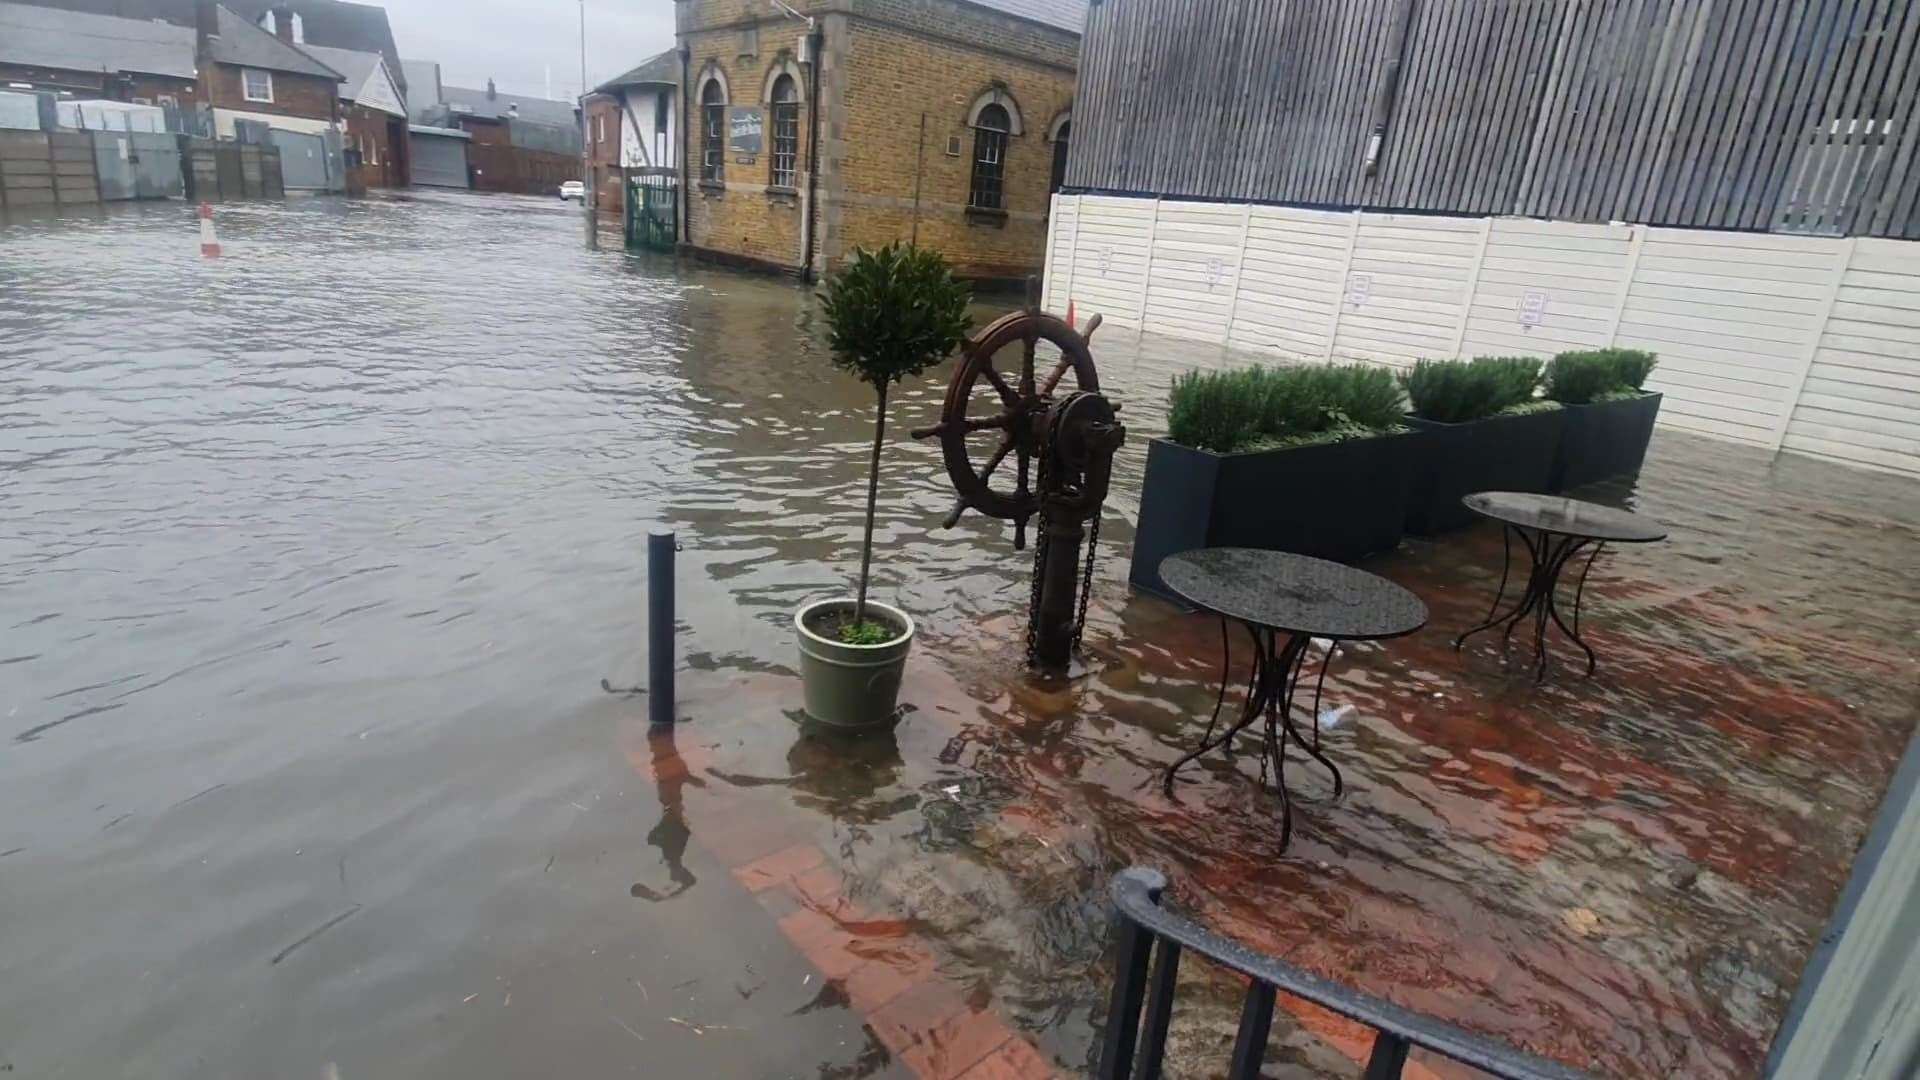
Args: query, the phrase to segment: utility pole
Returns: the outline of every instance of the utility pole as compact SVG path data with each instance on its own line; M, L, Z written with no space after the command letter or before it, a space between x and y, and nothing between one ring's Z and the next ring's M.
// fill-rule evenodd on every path
M579 0L580 26L581 92L578 100L580 113L580 131L582 138L582 167L583 193L582 202L585 220L586 250L598 250L597 223L596 219L597 187L592 168L592 145L588 137L590 132L586 108L588 94L587 73L587 46L585 0Z

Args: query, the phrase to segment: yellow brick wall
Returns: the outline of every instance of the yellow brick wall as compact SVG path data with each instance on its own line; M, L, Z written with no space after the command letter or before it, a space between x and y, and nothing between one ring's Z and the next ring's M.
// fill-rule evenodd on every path
M825 255L832 266L858 246L873 247L913 235L916 169L920 170L919 244L942 251L961 272L974 276L1014 276L1039 269L1043 261L1053 146L1045 139L1049 122L1071 104L1075 77L1071 70L915 33L892 26L855 19L846 66L844 138L838 146L836 183L827 196L826 211L838 219ZM1008 138L1004 187L1007 217L999 227L970 221L967 216L975 136L966 119L974 99L998 83L1019 107L1025 133ZM959 156L946 154L950 137L960 139Z
M770 193L773 131L772 115L764 96L770 71L797 56L797 39L805 33L804 25L788 19L761 23L755 55L741 54L745 38L738 27L684 32L681 39L690 51L686 202L691 243L697 247L744 257L783 268L796 269L802 264L802 206L806 189L810 125L806 68L801 68L800 148L795 187L802 195ZM703 124L700 109L700 90L710 62L724 72L732 105L762 107L765 125L762 152L749 164L730 154L725 158L723 190L701 180ZM700 5L710 25L712 10L747 7L743 0L704 0Z
M831 271L857 246L876 247L914 235L916 160L920 161L918 242L943 252L968 276L1009 277L1037 271L1043 262L1053 145L1046 140L1049 124L1073 99L1078 36L955 0L799 0L791 6L818 16L825 52L819 67L822 134L814 269ZM724 190L700 183L700 85L710 63L725 73L732 105L761 105L769 72L786 56L797 59L804 23L771 14L765 0L676 0L678 40L689 50L686 216L692 246L792 269L802 263L804 198L812 120L802 86L800 198L768 193L772 115L768 114L767 149L749 165L727 156ZM997 225L970 220L966 213L974 149L967 113L978 95L997 85L1018 104L1025 132L1009 139L1005 180L1007 217ZM960 156L945 154L950 135L960 137ZM922 147L921 114L927 115Z

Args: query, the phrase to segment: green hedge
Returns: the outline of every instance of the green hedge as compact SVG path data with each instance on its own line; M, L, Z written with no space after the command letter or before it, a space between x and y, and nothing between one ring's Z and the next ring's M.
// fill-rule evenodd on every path
M1547 364L1542 378L1547 398L1566 404L1586 404L1637 395L1657 362L1656 354L1639 350L1610 348L1588 351L1571 351L1558 354Z
M1532 401L1541 376L1541 361L1531 357L1480 357L1469 360L1420 360L1401 380L1410 400L1412 414L1423 419L1446 423L1461 423L1490 416Z
M1259 366L1225 371L1191 372L1175 379L1169 395L1168 438L1177 444L1218 453L1231 453L1350 438L1396 429L1404 412L1404 393L1391 370L1371 363L1268 368Z

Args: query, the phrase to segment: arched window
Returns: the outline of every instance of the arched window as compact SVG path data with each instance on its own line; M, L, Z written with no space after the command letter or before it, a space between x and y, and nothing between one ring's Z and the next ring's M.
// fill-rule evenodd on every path
M703 154L701 175L703 180L717 182L723 181L727 126L725 91L718 79L708 79L702 91L702 148Z
M970 207L995 210L1005 210L1004 184L1006 153L1011 120L1004 106L995 103L987 105L978 112L969 202Z
M782 74L774 83L771 95L772 147L770 183L775 187L795 188L796 182L799 141L799 97L796 83L791 76Z

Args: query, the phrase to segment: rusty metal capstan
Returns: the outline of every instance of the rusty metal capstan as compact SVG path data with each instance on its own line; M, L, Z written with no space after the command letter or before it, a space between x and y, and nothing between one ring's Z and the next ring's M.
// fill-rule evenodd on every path
M1029 281L1026 307L998 318L969 339L950 380L938 424L912 432L915 439L938 438L958 499L943 525L953 527L967 509L1014 522L1014 549L1024 550L1029 519L1039 518L1026 641L1027 662L1051 671L1067 671L1083 631L1101 508L1108 490L1113 455L1124 442L1125 430L1116 420L1117 407L1102 396L1088 341L1101 319L1094 315L1083 332L1039 308L1037 283ZM995 365L996 354L1017 344L1021 353L1018 373L1000 371ZM1045 374L1035 371L1041 341L1060 352ZM995 487L995 475L1009 456L1015 459L1013 487ZM970 413L976 390L999 411L984 415ZM972 447L986 450L977 465Z

